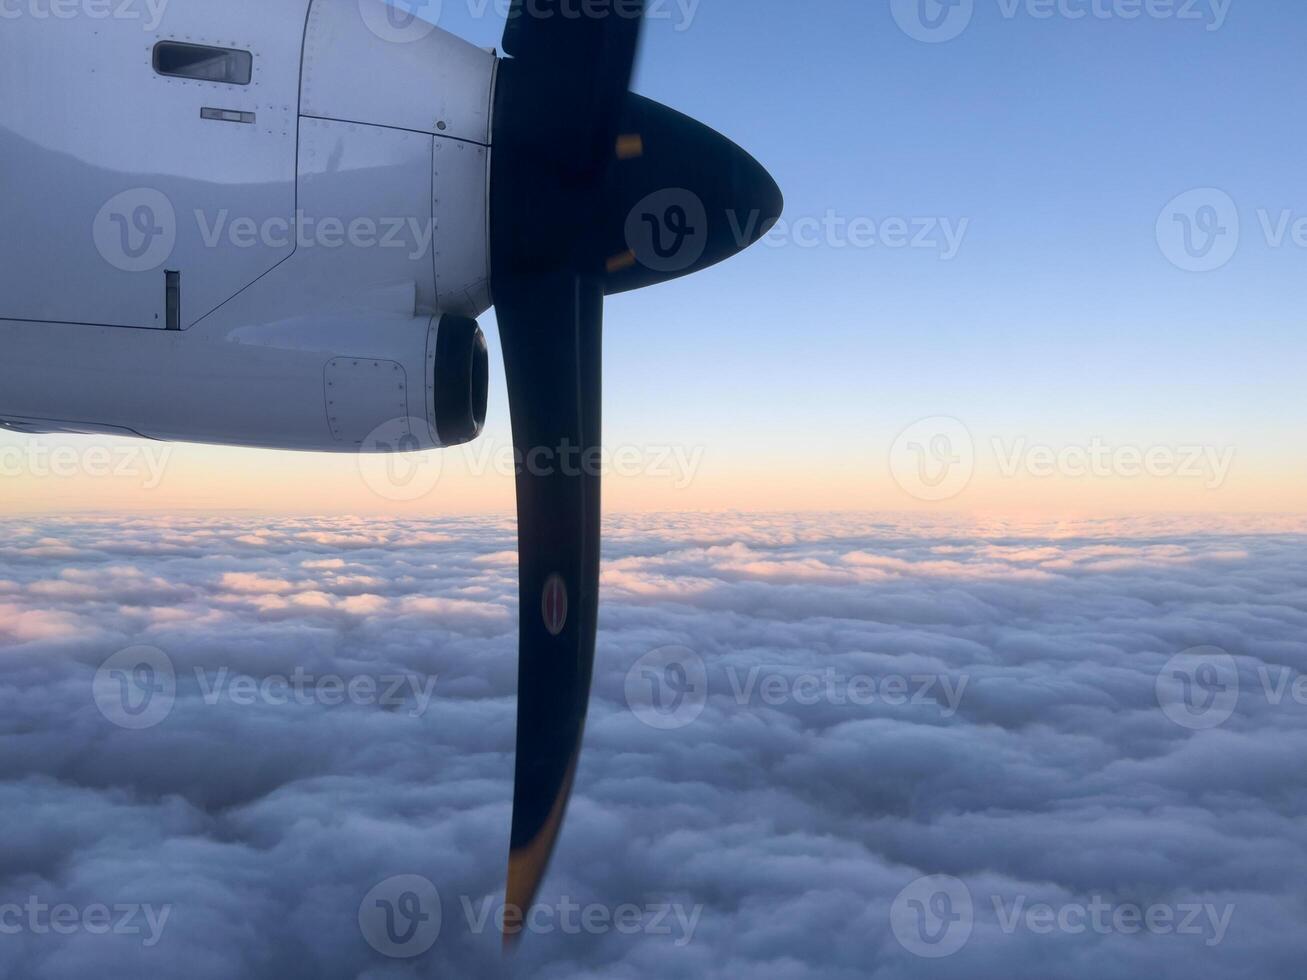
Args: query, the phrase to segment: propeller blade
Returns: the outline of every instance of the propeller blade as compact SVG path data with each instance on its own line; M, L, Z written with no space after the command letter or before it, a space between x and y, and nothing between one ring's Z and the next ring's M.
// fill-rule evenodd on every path
M494 278L527 275L563 268L595 272L591 243L603 203L602 187L613 160L613 149L628 92L642 26L643 0L617 4L604 16L576 11L575 0L516 0L505 35L505 50L515 56L501 62L495 86L492 169L492 231Z
M505 905L504 942L511 945L534 901L558 838L577 769L594 665L600 561L601 339L604 295L693 272L741 250L765 233L781 214L781 193L762 167L740 148L697 122L629 92L645 3L635 0L578 11L574 0L514 0L495 88L490 190L491 287L502 339L516 453L520 576L520 641L514 811Z
M643 2L624 4L626 15L578 16L570 0L516 0L510 16L496 85L491 183L492 291L501 333L518 466L520 609L519 690L513 821L505 905L505 945L521 934L515 918L531 908L559 834L575 776L590 693L597 623L600 539L599 461L601 404L602 263L594 246L613 143L628 90L640 33Z
M520 594L519 692L513 822L506 897L505 944L509 944L521 930L517 918L531 907L558 837L574 780L590 693L596 639L600 546L601 347L603 288L600 280L563 273L510 281L497 289L495 298L503 348L518 469L517 482Z
M530 65L549 77L536 80L556 91L562 86L571 86L569 103L553 107L550 119L566 114L589 116L588 123L603 122L593 114L576 112L586 106L607 105L615 112L629 86L643 19L645 0L627 0L609 5L595 4L577 11L575 0L513 0L502 42L502 50L518 68Z

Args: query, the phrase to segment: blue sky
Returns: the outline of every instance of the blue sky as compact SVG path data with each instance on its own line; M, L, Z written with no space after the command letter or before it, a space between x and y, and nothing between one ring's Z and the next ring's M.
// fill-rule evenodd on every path
M694 279L611 301L607 333L609 430L642 439L691 429L786 465L796 443L833 453L926 415L957 415L977 427L1077 438L1091 430L1142 440L1197 439L1238 443L1245 459L1293 455L1304 422L1302 301L1307 290L1307 249L1266 245L1256 211L1307 216L1299 110L1307 94L1298 48L1307 20L1299 5L1235 1L1221 18L1205 0L1191 9L1196 19L1036 18L1028 7L978 0L967 31L948 43L924 44L900 31L888 3L841 0L812 4L757 0L746 6L703 0L686 30L681 16L650 20L635 88L720 128L764 161L786 190L788 220L822 216L968 220L965 243L950 262L925 249L761 247ZM1154 227L1165 204L1183 191L1210 185L1234 197L1242 217L1241 249L1225 268L1202 275L1179 270L1159 250ZM486 44L496 43L499 22L467 18L465 4L446 2L441 24Z

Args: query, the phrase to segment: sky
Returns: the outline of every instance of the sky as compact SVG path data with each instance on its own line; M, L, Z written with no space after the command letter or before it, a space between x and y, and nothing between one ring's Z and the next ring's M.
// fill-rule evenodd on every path
M956 5L825 0L819 4L662 1L652 7L634 88L706 122L742 144L773 172L787 195L786 217L770 238L730 262L691 278L609 300L605 336L605 443L618 454L605 488L607 510L915 510L1076 516L1160 512L1298 512L1307 498L1306 401L1300 394L1307 353L1300 313L1307 286L1307 203L1299 109L1307 93L1296 50L1307 19L1299 5L1240 0L1139 3L1129 0L968 0ZM491 420L479 444L419 463L421 494L378 492L354 458L176 445L161 466L140 447L99 438L0 437L4 505L9 512L182 509L422 515L511 511L511 467L496 464L511 443L493 311L481 319L492 346ZM503 4L443 0L437 23L483 46L498 43ZM1203 235L1216 215L1215 243L1182 235Z
M7 818L0 858L0 976L29 980L290 978L532 980L989 980L1299 978L1306 949L1307 829L1304 523L1163 518L1066 522L1056 527L933 516L628 516L608 521L595 687L575 797L535 916L514 957L502 957L498 930L510 817L516 682L516 584L513 520L142 517L9 519L0 526L0 804ZM122 673L148 666L149 699ZM392 935L375 916L398 909ZM687 681L671 698L669 668Z

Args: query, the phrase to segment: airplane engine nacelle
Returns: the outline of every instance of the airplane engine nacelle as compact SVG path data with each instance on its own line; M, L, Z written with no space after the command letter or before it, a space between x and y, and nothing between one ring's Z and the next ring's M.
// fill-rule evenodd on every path
M55 357L51 350L62 332L40 324L0 323L0 427L22 432L106 433L162 440L328 452L418 451L463 444L479 435L486 416L489 368L485 338L474 320L451 314L416 317L313 315L302 320L240 329L213 341L198 333L80 327L76 346Z
M379 0L171 0L156 24L82 18L6 20L0 41L0 373L0 425L21 431L106 432L163 440L314 451L423 450L467 442L484 422L488 369L485 342L474 320L491 305L488 190L495 56Z

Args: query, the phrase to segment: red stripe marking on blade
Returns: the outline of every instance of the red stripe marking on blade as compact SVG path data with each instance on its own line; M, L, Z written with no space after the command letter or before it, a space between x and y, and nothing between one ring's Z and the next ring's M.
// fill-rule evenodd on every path
M545 585L542 598L542 611L545 627L552 636L557 636L562 633L566 625L568 614L568 592L565 582L559 574L550 575Z

